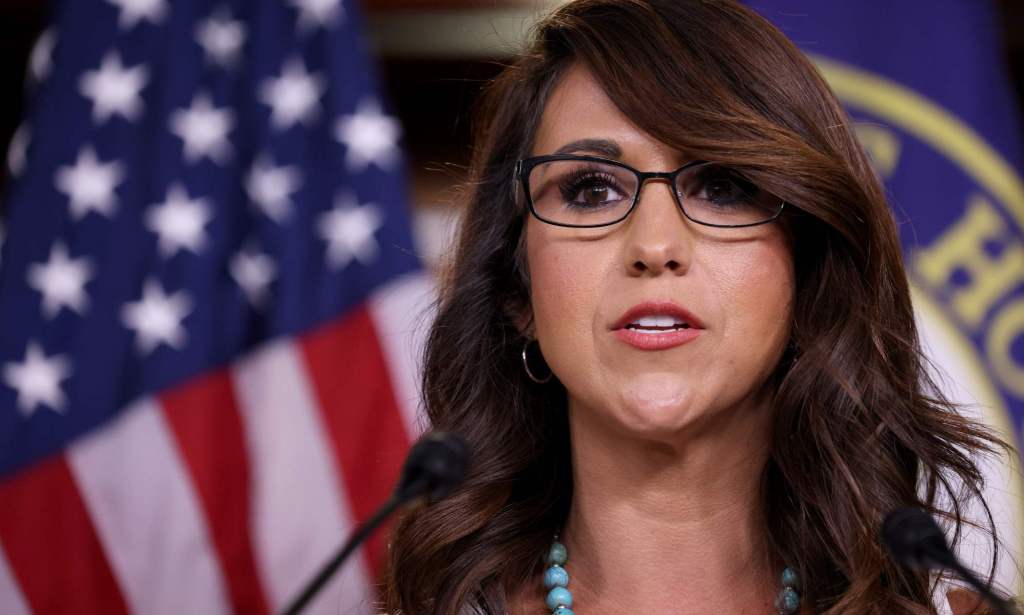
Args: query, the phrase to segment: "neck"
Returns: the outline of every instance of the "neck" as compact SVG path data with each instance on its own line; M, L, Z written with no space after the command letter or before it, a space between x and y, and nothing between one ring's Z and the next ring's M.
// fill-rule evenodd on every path
M774 613L771 605L778 588L778 573L765 545L765 522L761 513L760 479L767 459L768 413L766 406L729 414L739 418L735 424L704 429L700 434L674 440L629 438L587 420L584 408L570 408L573 452L574 484L573 504L562 537L570 555L568 566L574 598L587 613L641 612L683 614L717 612L742 613Z

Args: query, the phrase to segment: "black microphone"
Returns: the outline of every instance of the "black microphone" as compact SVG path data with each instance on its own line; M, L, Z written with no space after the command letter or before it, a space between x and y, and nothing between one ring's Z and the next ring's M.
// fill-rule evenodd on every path
M355 530L346 543L331 560L327 562L285 611L284 615L297 615L319 591L348 557L368 538L377 527L401 505L424 496L433 502L444 497L463 480L467 470L470 455L468 446L462 438L453 433L433 432L425 435L413 446L406 459L399 480L391 497L372 517Z
M433 502L443 498L462 481L466 473L470 455L468 446L464 440L456 434L443 432L433 432L425 435L413 446L407 457L393 497L406 501L424 495Z
M998 596L970 570L961 564L949 547L944 534L931 515L918 508L899 508L892 511L886 516L881 529L882 541L896 561L910 568L922 570L943 569L955 572L985 599L1001 615L1021 615L1014 607Z

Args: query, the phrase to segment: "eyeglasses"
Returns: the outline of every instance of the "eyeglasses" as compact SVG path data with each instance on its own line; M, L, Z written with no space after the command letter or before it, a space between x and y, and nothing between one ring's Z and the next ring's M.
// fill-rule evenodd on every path
M618 161L593 156L573 155L544 155L516 161L515 176L520 181L531 213L541 221L558 226L584 228L607 226L623 221L636 207L643 184L647 179L666 179L673 187L673 193L682 212L689 220L706 226L728 228L748 227L768 223L778 218L784 207L784 201L761 190L737 171L721 164L704 161L693 161L671 172L642 172Z

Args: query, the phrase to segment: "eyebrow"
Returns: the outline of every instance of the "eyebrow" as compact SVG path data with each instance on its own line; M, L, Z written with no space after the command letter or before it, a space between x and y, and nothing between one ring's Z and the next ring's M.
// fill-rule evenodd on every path
M610 158L621 158L622 154L621 148L615 141L604 139L581 139L569 143L562 146L554 152L556 155L580 152L588 152L597 153Z

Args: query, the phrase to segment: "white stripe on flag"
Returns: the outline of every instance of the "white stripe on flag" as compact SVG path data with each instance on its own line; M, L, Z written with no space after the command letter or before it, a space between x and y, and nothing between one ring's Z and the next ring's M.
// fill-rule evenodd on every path
M158 403L150 398L128 407L114 423L73 444L67 454L69 465L131 611L148 615L195 613L213 614L230 612L224 582L197 497Z
M431 304L436 294L436 286L431 275L421 272L404 276L374 291L369 301L369 310L388 365L390 377L397 402L410 438L416 439L426 426L426 418L419 410L421 393L420 378L422 371L422 352L429 327L433 320L434 312Z
M233 373L252 467L254 548L257 566L268 592L272 610L279 611L290 602L343 542L353 526L346 496L342 489L341 469L336 467L308 377L297 349L287 340L264 347L236 364ZM343 615L372 612L370 586L360 558L354 555L304 612L312 614Z
M0 613L7 615L29 615L30 611L13 575L6 557L3 551L2 544L0 544Z

